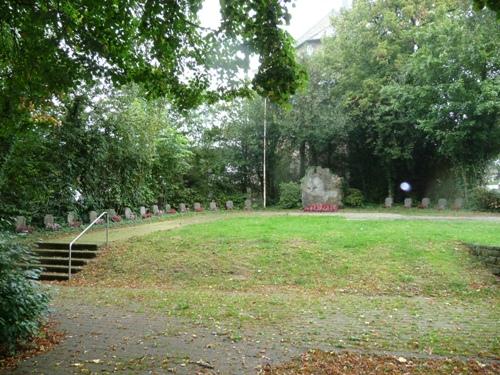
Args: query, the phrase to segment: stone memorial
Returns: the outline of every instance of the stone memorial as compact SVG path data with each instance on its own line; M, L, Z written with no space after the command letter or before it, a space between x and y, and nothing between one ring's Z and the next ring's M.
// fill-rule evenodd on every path
M187 208L186 204L182 203L180 203L179 206L179 210L182 214L183 213L187 212Z
M110 215L110 219L111 218L115 216L117 216L116 210L114 209L109 209L107 210L109 217Z
M425 208L429 208L431 203L430 198L426 197L422 199L421 203L421 207L427 209Z
M44 217L44 227L47 228L53 228L54 224L54 216L50 214L46 214Z
M447 205L447 200L442 198L438 200L438 210L441 210L446 209Z
M151 209L152 208L153 215L158 216L159 214L159 210L158 205L152 205Z
M141 206L140 209L140 213L141 217L144 217L146 215L147 211L145 207L143 206Z
M385 197L384 206L386 208L392 208L393 202L393 198L391 197L387 197L386 199Z
M319 167L310 167L301 181L302 203L303 207L305 208L311 205L319 204L334 205L338 207L342 206L342 192L341 185L342 179L336 175L332 174L328 168L324 168L317 166Z
M217 205L215 201L213 199L210 203L209 207L211 211L216 211L217 209Z
M247 210L252 210L252 200L250 199L246 199L244 202L244 209Z
M77 216L75 212L69 212L67 215L67 221L68 225L73 225L77 220Z
M232 210L234 209L234 205L232 200L228 200L227 202L226 200L226 210Z
M459 210L463 208L464 202L462 198L457 198L454 200L453 209L458 210Z
M135 215L129 207L126 207L124 210L124 215L127 220L133 220L135 219Z
M203 211L203 209L200 203L199 202L195 202L193 206L194 211L199 212Z
M405 198L404 201L404 207L407 208L411 208L412 206L412 199L410 198Z
M170 204L166 204L165 207L165 212L167 213L172 209Z
M89 221L92 223L98 216L97 212L95 211L90 211L89 214Z
M15 226L16 224L16 230L17 228L26 227L26 218L23 216L17 216Z

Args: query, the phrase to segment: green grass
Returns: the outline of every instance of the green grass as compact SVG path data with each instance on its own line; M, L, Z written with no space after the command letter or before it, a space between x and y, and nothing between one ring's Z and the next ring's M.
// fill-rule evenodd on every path
M118 242L74 282L81 287L61 288L59 299L80 299L100 304L133 307L138 310L150 310L203 322L217 322L227 325L238 338L239 330L277 325L289 330L288 339L328 343L332 346L395 350L410 350L494 356L500 356L498 322L500 315L497 279L468 253L460 242L469 242L499 245L499 223L448 221L349 221L338 217L302 216L228 217L221 221L197 224L165 232L157 232L125 242Z

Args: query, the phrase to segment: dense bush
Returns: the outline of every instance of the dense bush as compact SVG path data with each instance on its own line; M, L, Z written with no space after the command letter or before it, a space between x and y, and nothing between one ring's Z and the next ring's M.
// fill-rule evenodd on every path
M279 186L280 191L280 195L279 206L282 208L295 208L299 206L300 202L300 188L298 184L291 182L286 183L281 183Z
M471 199L470 203L472 208L480 210L489 211L500 212L500 192L496 191L490 191L484 188L476 188L471 195Z
M18 265L33 263L32 255L27 247L13 242L12 238L0 233L0 355L7 354L14 352L17 346L22 344L38 333L44 316L48 309L49 296L35 280L39 275L39 269L24 269Z
M363 205L364 201L364 197L362 192L358 189L353 188L349 188L346 193L344 200L344 204L347 206L352 207L360 207Z

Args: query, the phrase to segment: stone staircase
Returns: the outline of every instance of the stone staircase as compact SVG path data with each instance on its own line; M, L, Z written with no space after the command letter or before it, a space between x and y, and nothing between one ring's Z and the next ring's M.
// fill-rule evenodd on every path
M34 254L38 259L40 263L38 266L42 269L40 280L68 280L69 256L69 243L43 242L36 242L37 247L33 250ZM72 245L72 253L71 272L73 276L80 271L99 254L99 250L100 246L94 243L91 244L80 243Z

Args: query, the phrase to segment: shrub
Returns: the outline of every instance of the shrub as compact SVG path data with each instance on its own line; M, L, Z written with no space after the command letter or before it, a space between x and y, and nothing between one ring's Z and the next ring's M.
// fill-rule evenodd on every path
M39 276L40 270L35 268L25 269L19 264L33 264L34 260L28 248L12 241L12 237L0 233L0 354L12 354L18 345L25 344L30 338L39 333L41 323L48 309L49 295L36 280Z
M500 192L493 190L491 191L484 188L477 188L472 192L470 200L470 204L472 208L480 210L489 211L500 212Z
M364 197L362 192L358 189L354 188L349 188L346 193L344 200L345 205L351 207L359 207L363 206L364 201Z
M301 197L299 185L293 182L286 183L281 183L279 186L280 191L280 195L279 206L282 208L295 208L299 206Z

